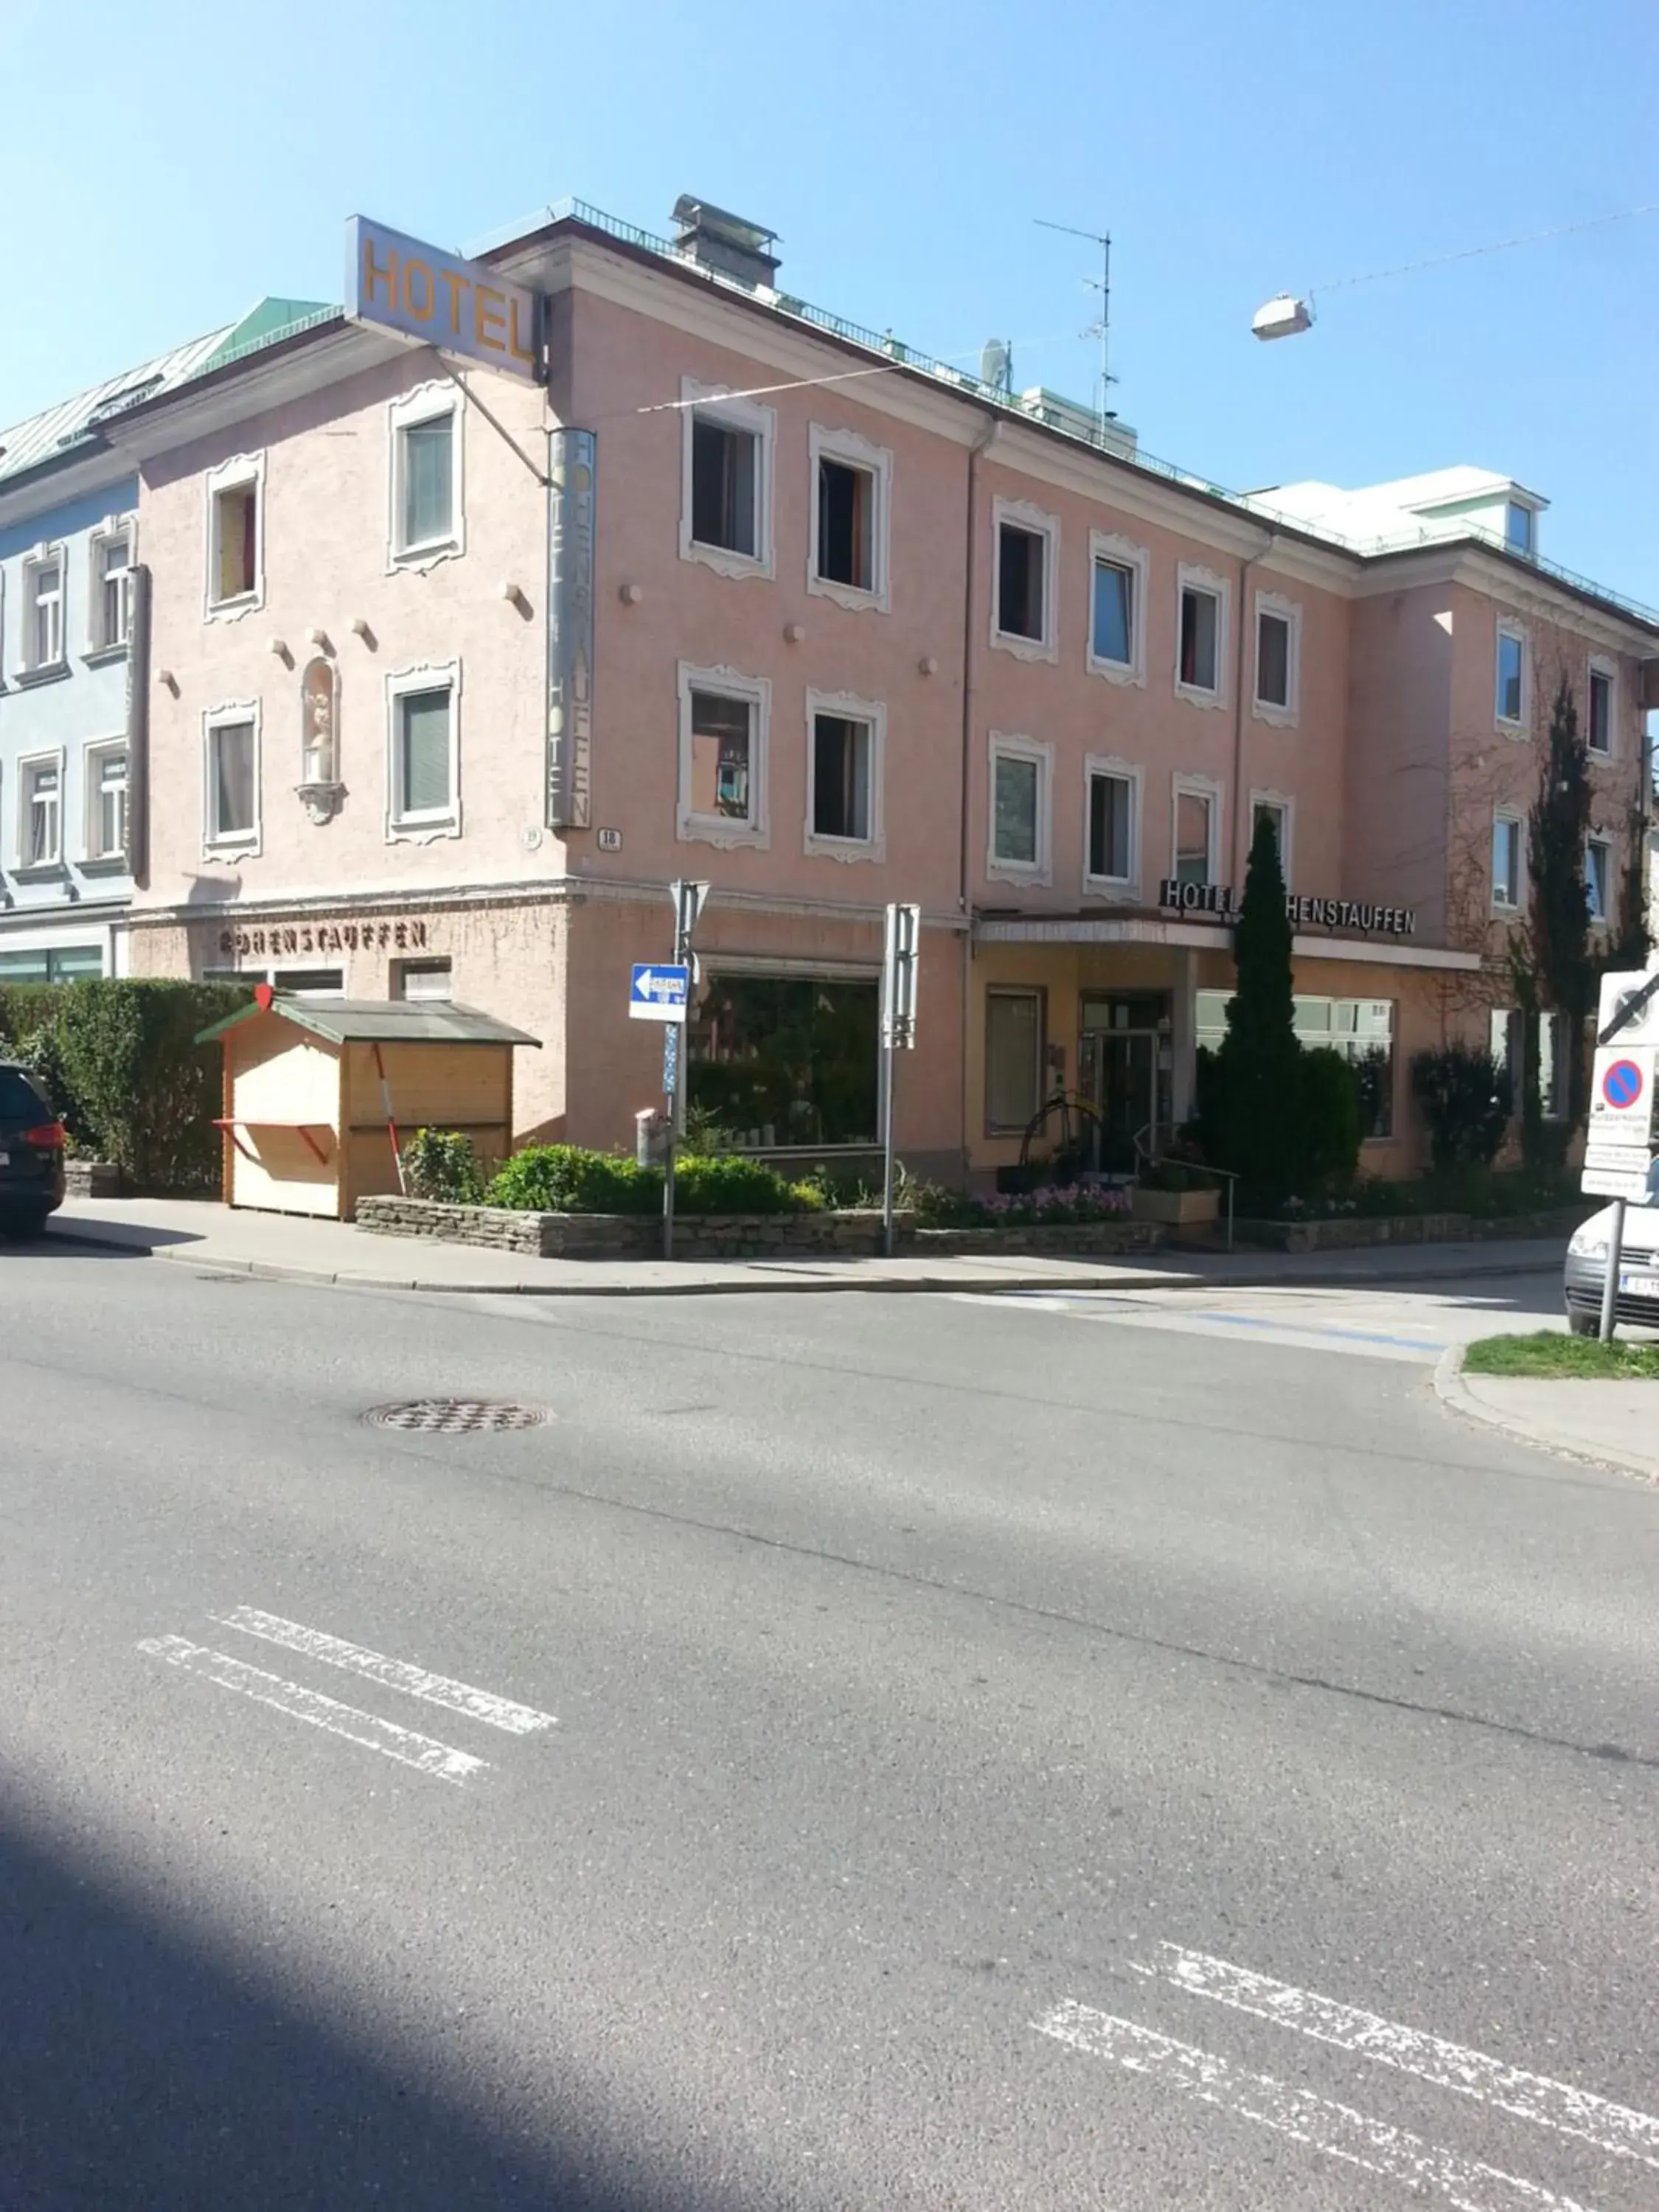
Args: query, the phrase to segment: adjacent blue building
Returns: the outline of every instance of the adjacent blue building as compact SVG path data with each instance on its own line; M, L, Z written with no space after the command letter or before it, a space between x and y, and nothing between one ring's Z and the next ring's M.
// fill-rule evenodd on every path
M131 792L135 715L143 713L142 689L130 682L145 601L138 535L138 483L129 460L112 451L101 429L124 410L197 372L231 334L222 330L0 433L0 982L61 980L120 972L125 945L118 926L133 891Z

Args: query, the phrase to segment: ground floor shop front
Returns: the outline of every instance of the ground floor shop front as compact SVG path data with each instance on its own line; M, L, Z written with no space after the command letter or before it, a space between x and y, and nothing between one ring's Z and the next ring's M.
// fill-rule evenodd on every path
M1193 924L1081 919L986 919L977 927L973 949L965 1090L969 1179L981 1183L1074 1129L1096 1148L1107 1171L1126 1173L1164 1148L1195 1110L1199 1053L1219 1046L1236 980L1229 933ZM1389 1176L1413 1175L1423 1164L1424 1140L1410 1093L1408 1066L1415 1053L1462 1034L1486 1044L1486 1018L1460 1012L1474 956L1428 948L1301 935L1293 943L1296 1031L1304 1046L1334 1048L1356 1068L1363 1115L1362 1173Z
M1054 1103L1035 1149L1053 1142L1066 1113L1088 1117L1103 1169L1123 1173L1164 1148L1194 1112L1200 1051L1220 1043L1234 980L1230 931L1194 922L1149 919L981 917L971 930L953 915L924 915L915 1048L897 1056L893 1117L897 1151L915 1175L987 1188L1019 1160L1031 1125ZM449 998L538 1038L541 1050L519 1052L514 1086L516 1139L631 1148L637 1113L662 1104L664 1026L629 1017L631 966L671 956L673 915L664 885L545 884L459 889L440 896L369 895L131 915L127 940L131 973L268 981L289 993L356 999ZM791 906L714 893L696 930L698 971L684 1045L692 1127L789 1169L823 1160L854 1171L872 1165L880 1146L879 1006L882 910ZM1304 1044L1334 1048L1356 1066L1365 1117L1361 1170L1386 1176L1416 1173L1425 1151L1407 1075L1413 1054L1455 1034L1486 1042L1486 1016L1459 1014L1475 957L1413 945L1299 934L1293 947L1296 1025Z
M544 885L459 890L442 896L363 896L134 914L129 931L132 973L271 983L281 991L323 1000L447 999L473 1007L538 1039L541 1050L518 1052L514 1088L516 1140L632 1148L637 1113L663 1105L664 1025L629 1017L631 968L672 957L673 915L665 886ZM696 930L697 981L684 1037L691 1124L795 1171L822 1161L853 1174L872 1171L880 1152L879 986L884 921L881 908L787 907L714 894ZM893 1109L896 1146L911 1172L953 1183L963 1178L963 964L967 931L951 917L924 918L915 1049L899 1054Z

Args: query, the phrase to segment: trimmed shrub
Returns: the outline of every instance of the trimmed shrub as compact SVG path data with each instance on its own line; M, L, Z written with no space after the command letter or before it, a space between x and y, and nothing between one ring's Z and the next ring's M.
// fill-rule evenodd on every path
M401 1158L407 1194L420 1199L461 1204L477 1204L483 1200L486 1178L471 1140L463 1133L420 1127L404 1146Z
M677 1166L676 1207L688 1214L773 1214L798 1210L789 1184L776 1172L761 1162L738 1156L695 1156L680 1159Z
M664 1176L659 1168L642 1168L624 1155L604 1153L564 1145L528 1147L505 1163L484 1192L484 1203L515 1210L643 1215L660 1209ZM823 1201L817 1192L797 1188L761 1162L738 1156L681 1156L677 1165L676 1210L687 1214L766 1214L818 1210Z
M159 979L88 979L62 986L25 985L0 988L0 1038L12 1053L22 1050L41 1076L79 1147L112 1162L140 1188L187 1190L211 1188L216 1182L221 1155L219 1134L212 1126L221 1097L220 1046L198 1044L198 1032L247 1003L246 987Z
M1510 1076L1487 1051L1462 1042L1418 1053L1409 1064L1413 1089L1429 1128L1432 1164L1437 1171L1462 1166L1490 1166L1503 1145L1513 1107L1513 1088Z
M1297 1184L1304 1195L1345 1191L1352 1185L1357 1170L1363 1132L1359 1085L1354 1067L1342 1054L1326 1046L1304 1050L1300 1066L1303 1167Z
M625 1156L601 1153L565 1144L527 1147L507 1161L487 1187L485 1203L523 1211L613 1213L647 1213L661 1206L662 1175L657 1169L642 1169Z

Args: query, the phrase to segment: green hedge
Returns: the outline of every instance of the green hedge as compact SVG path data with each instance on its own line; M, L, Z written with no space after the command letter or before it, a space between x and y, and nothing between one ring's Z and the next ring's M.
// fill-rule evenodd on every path
M486 1203L514 1210L647 1215L661 1210L664 1175L658 1167L642 1168L624 1155L603 1153L564 1145L529 1147L506 1162L485 1192ZM719 1213L775 1213L814 1210L822 1203L817 1194L792 1184L758 1161L734 1156L694 1156L680 1158L677 1167L676 1209L690 1216Z
M140 1188L169 1190L210 1189L218 1181L222 1139L211 1124L221 1106L221 1051L218 1043L198 1045L198 1033L247 1002L246 986L147 979L90 979L69 984L0 986L0 1048L24 1056L40 1073L77 1146L115 1164Z

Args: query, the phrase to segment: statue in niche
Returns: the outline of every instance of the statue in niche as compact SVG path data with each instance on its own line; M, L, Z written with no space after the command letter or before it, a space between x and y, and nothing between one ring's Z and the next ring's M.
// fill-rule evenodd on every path
M334 819L346 793L339 776L338 744L338 677L333 663L325 655L318 655L306 665L301 678L302 742L302 780L296 791L312 822L320 826Z

